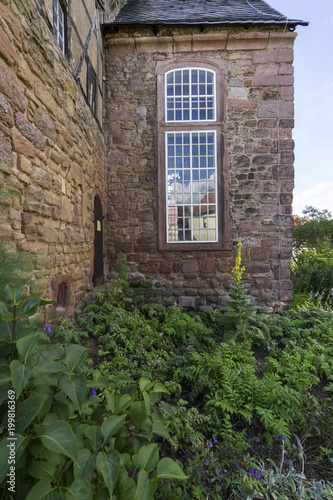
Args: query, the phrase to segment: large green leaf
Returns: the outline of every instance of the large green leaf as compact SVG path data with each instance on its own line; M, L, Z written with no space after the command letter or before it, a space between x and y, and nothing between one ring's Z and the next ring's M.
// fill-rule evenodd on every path
M46 360L40 364L38 364L34 371L34 377L49 374L58 373L62 373L71 374L71 371L65 366L60 363L60 362L52 360Z
M90 426L86 428L85 432L85 436L90 440L92 445L94 449L98 449L101 445L103 441L103 439L100 426Z
M165 438L169 438L170 437L169 433L167 429L164 425L160 420L155 420L152 427L152 432Z
M70 398L77 409L81 411L84 400L86 395L87 389L87 383L85 375L81 374L71 376L65 375L62 376L59 382L60 387L66 395Z
M0 303L0 316L3 320L4 321L10 321L12 318L12 316L8 311L7 307L6 307L5 303L1 302Z
M161 459L157 466L157 478L174 479L183 480L187 478L177 463L173 460L167 457Z
M125 421L126 416L124 415L120 416L116 415L114 415L105 419L101 427L101 431L105 441L117 433L118 431L123 425Z
M77 464L74 465L74 478L76 479L79 477L88 477L94 472L96 463L96 459L97 453L91 453L87 448L83 448L78 451L77 460Z
M128 408L134 397L128 394L125 394L120 397L118 394L109 394L107 398L107 402L110 409L113 413L119 413L123 411Z
M71 427L67 422L63 421L57 421L50 426L41 437L43 443L46 448L57 453L60 453L69 457L75 462L77 461L77 445L75 437Z
M29 436L23 436L19 434L14 434L16 435L4 438L0 442L0 484L6 476L10 469L10 465L15 465L25 449L27 445L29 440ZM10 463L14 455L14 463Z
M33 486L25 500L42 500L44 497L57 489L57 485L51 485L50 481L45 480L41 480Z
M162 383L158 382L154 385L153 390L153 392L164 393L170 394L170 393L167 389Z
M86 355L86 349L82 346L74 344L72 344L67 348L66 353L66 357L65 362L67 367L73 372L80 366L84 359Z
M92 497L92 492L91 485L88 479L80 477L75 480L70 486L66 494L66 500L92 500L93 496Z
M19 353L25 360L30 356L37 346L40 339L40 335L36 333L29 335L21 338L17 341L16 346Z
M139 380L139 387L142 393L143 391L147 391L154 385L148 378L142 377Z
M133 478L129 477L125 468L120 469L118 478L116 486L119 499L122 500L134 500L136 493L136 484Z
M10 365L11 375L11 381L16 393L16 398L18 399L23 389L27 383L32 373L34 367L36 363L37 359L35 356L31 356L24 365L17 360L13 360Z
M39 298L30 298L32 299L28 299L24 304L21 310L21 312L25 317L33 316L37 311L41 301Z
M45 461L38 461L34 460L28 467L27 469L27 473L31 475L33 477L42 480L51 482L55 480L56 479L55 474L56 467L55 465Z
M130 412L134 422L140 429L142 429L148 417L148 410L145 401L135 401L131 406Z
M137 456L137 460L140 468L146 470L144 471L150 472L154 470L158 463L159 459L159 452L158 445L153 443L147 446L142 446Z
M0 365L0 386L2 386L6 385L10 382L11 378L11 374L9 365Z
M116 450L110 450L106 452L102 452L98 453L96 463L96 467L102 474L105 484L109 490L110 498L112 500L112 496L118 476L120 468L120 456Z
M18 305L19 302L18 301L21 295L22 287L13 285L11 284L7 284L4 290L4 292L7 298L8 299L13 302L14 305Z
M160 407L164 412L173 418L175 418L175 413L173 408L170 404L166 403L162 403Z
M157 478L155 473L151 479L148 478L148 473L141 469L138 475L137 486L137 490L136 495L134 500L151 500L155 491L157 487Z
M41 394L32 394L25 400L17 405L16 422L16 431L21 434L30 424L39 413L44 403L47 398L47 395Z

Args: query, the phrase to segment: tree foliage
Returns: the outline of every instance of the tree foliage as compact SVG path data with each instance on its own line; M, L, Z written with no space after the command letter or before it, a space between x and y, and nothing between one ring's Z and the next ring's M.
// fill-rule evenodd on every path
M303 215L294 221L294 245L297 250L306 247L320 250L324 246L332 248L333 242L333 223L332 214L327 210L319 210L310 205L303 210Z

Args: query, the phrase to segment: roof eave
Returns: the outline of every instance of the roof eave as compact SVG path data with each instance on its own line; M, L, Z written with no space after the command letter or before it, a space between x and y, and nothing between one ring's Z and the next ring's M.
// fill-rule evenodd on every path
M290 28L296 28L296 26L308 26L309 22L301 20L291 19L283 19L279 20L246 20L212 21L204 21L192 20L184 21L176 20L172 21L156 20L146 20L141 22L137 21L117 22L116 20L110 23L103 24L103 28L110 28L116 26L156 26L161 25L165 26L180 25L186 26L189 25L193 26L195 25L199 26L220 25L220 26L227 25L240 25L244 26L248 25L251 26L256 25L286 26Z

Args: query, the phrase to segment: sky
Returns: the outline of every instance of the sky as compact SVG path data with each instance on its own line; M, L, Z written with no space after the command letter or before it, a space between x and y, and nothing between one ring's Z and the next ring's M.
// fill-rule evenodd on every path
M295 184L293 210L293 215L302 215L302 211L308 204L322 210L327 209L333 214L333 44L333 0L265 0L268 4L289 18L298 19L310 22L309 26L297 26L296 31L298 35L294 44L295 56L294 60L295 74L295 127L293 133L293 137L295 141Z

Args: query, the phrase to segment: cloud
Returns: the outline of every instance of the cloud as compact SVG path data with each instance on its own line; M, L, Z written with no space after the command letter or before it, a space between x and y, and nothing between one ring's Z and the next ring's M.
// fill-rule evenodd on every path
M329 211L333 214L333 182L324 182L324 181L314 185L313 187L301 191L295 190L293 208L293 215L300 215L305 207L311 205L321 210L327 209Z

